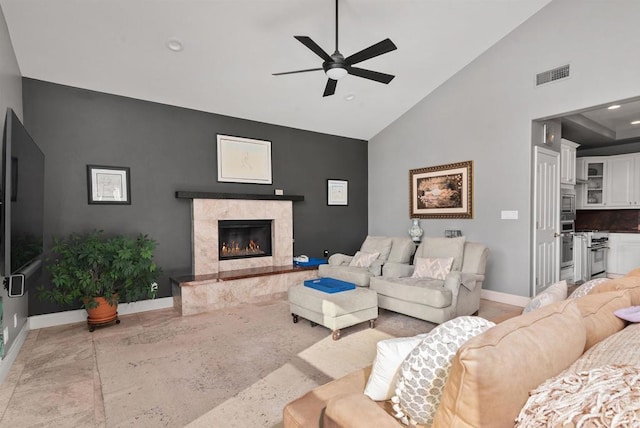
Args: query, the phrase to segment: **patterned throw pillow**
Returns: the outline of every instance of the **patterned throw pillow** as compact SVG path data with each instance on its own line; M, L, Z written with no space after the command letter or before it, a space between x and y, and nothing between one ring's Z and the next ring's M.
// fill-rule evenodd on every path
M527 305L522 312L526 313L550 304L563 300L567 298L567 285L566 280L563 280L550 286L542 292L535 296Z
M568 298L573 299L585 296L594 288L598 285L609 280L608 278L596 278L591 280L584 283L574 290Z
M412 350L402 363L400 376L396 385L396 394L392 399L395 417L406 425L410 424L414 425L419 424L431 425L436 411L439 405L441 397L451 366L452 361L459 347L470 339L496 325L480 317L468 316L462 316L446 322L434 328L417 347Z
M452 256L447 258L417 258L415 262L415 267L412 278L430 278L444 280L451 269L454 259Z
M371 253L364 252L360 251L357 251L350 263L349 266L354 267L358 267L367 268L378 258L380 254L379 252Z

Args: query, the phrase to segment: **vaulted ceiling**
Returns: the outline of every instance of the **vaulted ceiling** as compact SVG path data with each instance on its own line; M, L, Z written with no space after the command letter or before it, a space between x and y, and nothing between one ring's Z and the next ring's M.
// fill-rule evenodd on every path
M340 79L334 96L322 97L327 78L322 71L279 76L271 73L320 67L322 60L293 37L297 35L309 36L331 55L335 47L335 4L332 0L0 0L22 75L30 78L263 122L367 140L374 136L470 62L547 4L551 0L340 0L339 49L346 57L388 37L398 46L397 50L363 62L357 66L397 76L387 85L352 76ZM167 43L175 38L184 48L177 52L168 48Z

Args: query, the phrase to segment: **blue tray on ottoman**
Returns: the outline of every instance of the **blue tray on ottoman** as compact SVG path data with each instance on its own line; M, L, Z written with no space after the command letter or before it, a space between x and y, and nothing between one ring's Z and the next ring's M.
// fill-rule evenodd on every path
M305 280L304 283L305 286L311 288L327 293L335 293L350 290L352 290L356 288L355 284L331 278L321 278L319 279L309 280Z

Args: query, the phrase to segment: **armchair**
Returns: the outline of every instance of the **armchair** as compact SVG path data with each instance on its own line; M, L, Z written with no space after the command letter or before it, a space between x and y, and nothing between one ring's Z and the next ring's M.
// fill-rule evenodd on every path
M329 277L353 283L358 286L364 287L368 287L371 277L381 276L383 265L390 262L394 265L404 265L408 266L412 256L416 249L415 245L410 238L399 237L367 236L359 251L368 254L379 253L377 259L367 266L354 266L353 261L354 257L340 253L333 254L328 260L328 264L320 265L318 269L319 277Z
M401 265L389 263L384 266L382 276L371 278L370 288L378 293L378 307L439 324L459 316L476 314L479 309L481 287L483 282L488 252L488 248L482 244L465 241L465 237L457 238L426 238L417 249L413 265ZM440 272L441 276L437 272L420 277L413 275L416 265L422 259L437 259L440 258L453 258L449 273ZM441 278L432 278L431 275Z

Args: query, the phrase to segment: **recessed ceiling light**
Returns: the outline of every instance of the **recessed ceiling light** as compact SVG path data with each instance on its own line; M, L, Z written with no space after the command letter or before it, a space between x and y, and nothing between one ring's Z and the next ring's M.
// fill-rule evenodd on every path
M182 41L176 38L171 38L167 40L166 44L167 48L175 52L179 52L183 50L183 45Z
M636 120L631 122L632 125L636 125L640 124L640 120Z
M355 94L352 93L347 95L343 98L347 101L351 101L355 99L356 98Z
M620 105L614 104L616 105L612 105L606 108L610 109L608 110L612 110L617 109L621 107L621 105Z

